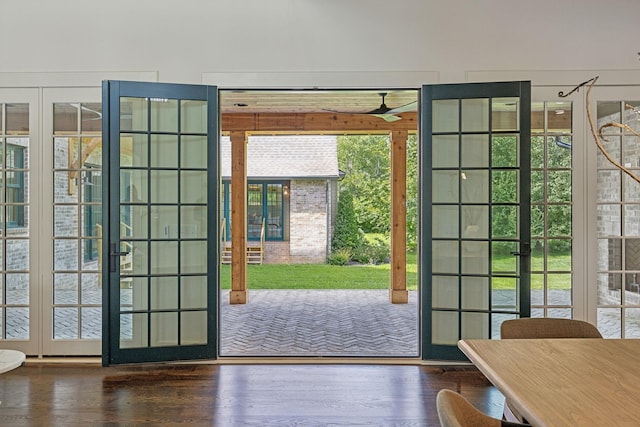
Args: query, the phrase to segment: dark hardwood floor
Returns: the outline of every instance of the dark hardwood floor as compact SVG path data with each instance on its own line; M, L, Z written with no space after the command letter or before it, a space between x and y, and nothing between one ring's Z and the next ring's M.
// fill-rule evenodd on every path
M439 389L448 388L460 392L481 410L497 418L502 414L503 397L474 367L450 367L446 368L402 365L329 364L211 365L177 364L113 367L104 368L93 364L28 363L24 366L0 375L0 426L61 426L138 425L261 426L439 426L434 400Z

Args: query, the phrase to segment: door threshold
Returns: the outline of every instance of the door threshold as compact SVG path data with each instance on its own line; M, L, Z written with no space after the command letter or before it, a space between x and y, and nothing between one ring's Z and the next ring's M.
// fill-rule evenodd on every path
M175 364L227 365L266 365L311 364L318 365L341 364L368 365L408 365L453 367L462 367L473 366L470 362L460 361L432 360L424 360L417 358L368 358L346 357L222 357L215 359L140 363L139 365L145 365L156 364L160 365ZM59 357L27 357L25 364L91 364L102 365L102 357L77 357L73 356L67 357L61 356ZM130 366L137 364L126 364Z
M227 364L312 364L316 365L331 364L377 365L409 365L432 366L473 366L471 362L465 361L425 360L417 358L386 358L382 357L378 358L372 357L361 358L357 357L284 357L221 357L215 360L188 361L183 363L205 364L209 363L222 365Z

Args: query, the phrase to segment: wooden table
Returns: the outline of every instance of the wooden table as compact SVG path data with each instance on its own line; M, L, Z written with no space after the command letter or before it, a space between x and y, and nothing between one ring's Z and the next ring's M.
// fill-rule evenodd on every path
M462 340L457 345L485 375L510 401L515 408L534 426L640 426L640 339L513 339L509 340Z

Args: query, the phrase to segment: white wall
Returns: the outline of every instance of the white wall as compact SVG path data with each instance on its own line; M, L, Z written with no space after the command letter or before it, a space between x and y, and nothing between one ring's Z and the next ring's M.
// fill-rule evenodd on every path
M638 37L640 0L538 0L534 1L512 0L460 1L455 0L112 0L101 2L86 0L0 0L0 72L129 71L157 71L160 82L201 83L203 73L211 72L292 71L437 71L441 82L463 82L468 70L640 70Z

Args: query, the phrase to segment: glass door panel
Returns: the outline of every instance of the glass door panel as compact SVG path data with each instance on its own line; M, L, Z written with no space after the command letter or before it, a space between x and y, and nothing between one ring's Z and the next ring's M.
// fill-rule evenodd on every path
M422 182L421 279L423 303L426 309L423 319L423 359L465 359L457 347L458 340L468 338L497 338L501 320L528 315L529 183L530 86L528 82L508 83L424 86L423 91L422 126L423 148L421 155Z
M122 82L106 82L104 88L112 114L106 133L110 139L110 218L109 245L103 248L109 252L108 297L110 306L106 326L108 332L103 339L109 343L102 363L109 364L216 357L217 243L218 184L217 151L217 91L213 87Z
M38 180L39 153L32 150L33 143L37 138L37 119L38 105L37 91L27 90L0 90L0 348L15 349L30 354L36 354L39 334L36 307L38 302L37 271L34 267L38 258L30 256L38 244L38 222L32 220L31 213L34 199L39 194L32 184Z
M596 178L597 234L597 327L606 338L640 338L640 226L637 218L640 213L640 184L635 180L640 178L640 91L635 87L616 88L594 86L591 98L591 109L596 128L601 131L600 141L610 157L636 177L631 177L607 159L603 153L595 149L597 171ZM589 140L592 144L593 136L589 135Z
M102 280L100 271L102 266L101 242L103 229L102 208L102 109L100 88L81 89L61 88L45 88L43 92L43 139L46 143L43 172L49 174L49 179L43 179L44 207L43 222L51 231L45 235L51 236L41 260L53 260L52 265L43 266L50 280L45 280L43 312L43 355L99 355L101 350L102 324Z

